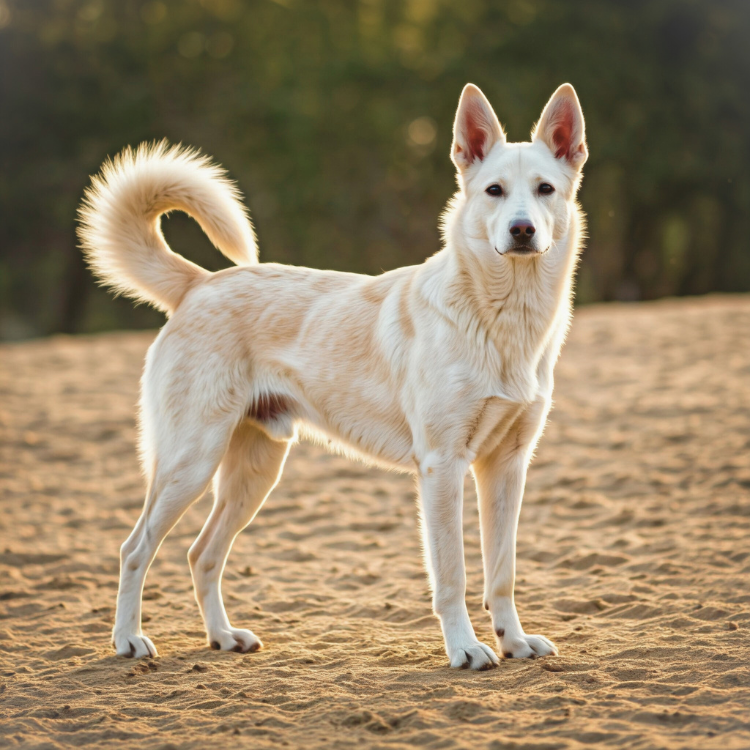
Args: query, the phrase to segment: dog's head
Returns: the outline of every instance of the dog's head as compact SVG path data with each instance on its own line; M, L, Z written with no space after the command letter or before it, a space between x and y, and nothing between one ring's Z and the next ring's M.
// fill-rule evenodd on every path
M583 115L575 90L569 83L560 86L546 105L528 143L507 143L505 134L489 102L476 86L469 84L463 90L456 115L451 157L458 170L458 179L464 200L459 219L463 241L471 251L488 261L494 257L538 257L567 234L582 170L588 155Z

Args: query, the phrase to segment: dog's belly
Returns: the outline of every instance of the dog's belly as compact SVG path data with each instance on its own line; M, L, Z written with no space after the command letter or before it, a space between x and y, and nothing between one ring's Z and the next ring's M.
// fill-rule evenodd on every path
M342 370L331 363L330 368L294 367L288 361L270 370L256 370L254 381L249 384L255 392L246 411L246 416L275 440L291 440L298 433L334 451L352 455L388 468L409 471L414 471L412 431L399 404L399 392L387 378L379 378L373 372Z
M300 425L302 432L319 440L332 449L346 453L353 453L364 459L387 467L413 471L413 440L411 430L402 411L395 400L395 394L386 388L365 382L356 387L352 383L332 391L326 388L312 398L307 417L302 419Z
M291 440L298 433L336 452L353 455L366 461L401 470L413 470L413 444L411 431L402 413L393 406L383 409L384 404L366 404L364 398L358 401L359 411L346 408L348 399L340 399L333 404L327 399L321 399L323 406L313 406L308 399L287 395L287 388L281 388L261 393L250 403L245 416L275 440Z
M391 435L389 439L383 442L383 433L361 436L357 440L338 434L331 430L322 428L311 422L302 422L300 426L300 435L321 445L330 451L385 468L405 472L414 472L415 466L411 442L407 440L399 439L399 435Z

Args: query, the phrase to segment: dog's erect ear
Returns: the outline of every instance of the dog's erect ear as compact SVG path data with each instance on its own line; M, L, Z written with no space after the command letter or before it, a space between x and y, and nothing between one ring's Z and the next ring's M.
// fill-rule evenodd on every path
M548 102L532 134L532 141L541 140L548 146L557 159L565 158L575 170L580 170L587 159L588 153L585 138L585 128L582 110L574 88L566 82L557 89Z
M454 124L454 136L451 157L459 171L465 170L477 160L483 160L497 141L505 142L505 134L491 106L479 88L471 84L467 84L462 91Z

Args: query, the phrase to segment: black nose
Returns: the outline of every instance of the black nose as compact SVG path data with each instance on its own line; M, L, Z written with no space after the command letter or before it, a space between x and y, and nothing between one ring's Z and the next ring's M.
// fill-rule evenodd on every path
M535 234L535 227L527 220L516 220L511 225L509 231L516 241L521 242L528 241Z

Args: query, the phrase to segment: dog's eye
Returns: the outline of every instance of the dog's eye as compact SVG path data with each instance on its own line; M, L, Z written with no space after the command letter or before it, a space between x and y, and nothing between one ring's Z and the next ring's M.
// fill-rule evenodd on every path
M540 184L538 189L540 194L547 195L552 194L555 190L551 184L547 183Z
M503 190L501 186L497 184L493 184L486 189L486 193L493 196L503 196Z

